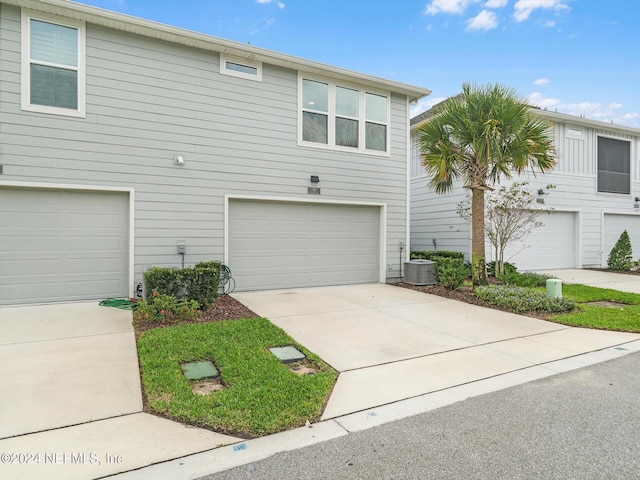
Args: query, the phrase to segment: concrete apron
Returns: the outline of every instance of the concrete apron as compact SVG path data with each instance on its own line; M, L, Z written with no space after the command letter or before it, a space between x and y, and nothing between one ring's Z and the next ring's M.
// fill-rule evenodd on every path
M289 290L238 293L233 296L257 313L268 318L286 331L297 341L318 355L341 373L322 418L329 419L468 383L599 350L640 339L640 335L575 328L468 304L389 285L370 284Z
M0 464L0 478L88 479L130 470L239 441L238 439L183 425L143 413L138 363L130 312L107 307L100 307L97 302L0 308L0 399L0 453L9 454Z

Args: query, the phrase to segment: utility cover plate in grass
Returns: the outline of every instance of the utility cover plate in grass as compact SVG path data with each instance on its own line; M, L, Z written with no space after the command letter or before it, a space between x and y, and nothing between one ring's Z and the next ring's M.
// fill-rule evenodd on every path
M303 354L293 346L288 346L284 347L276 347L268 349L284 363L290 363L300 361L306 358L304 354Z
M219 375L218 371L214 365L211 361L201 361L197 362L192 362L184 364L181 366L184 374L187 379L192 381L196 380L211 379L218 377Z

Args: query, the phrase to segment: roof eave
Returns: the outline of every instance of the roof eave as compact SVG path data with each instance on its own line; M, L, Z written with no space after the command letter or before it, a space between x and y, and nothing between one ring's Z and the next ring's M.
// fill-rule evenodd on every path
M407 96L410 101L416 101L432 93L428 89L385 79L284 54L184 29L66 0L0 0L0 2L45 13L71 18L106 27L169 42L254 60L311 74L329 76L341 80L352 82L356 80L360 83L370 87L389 91Z

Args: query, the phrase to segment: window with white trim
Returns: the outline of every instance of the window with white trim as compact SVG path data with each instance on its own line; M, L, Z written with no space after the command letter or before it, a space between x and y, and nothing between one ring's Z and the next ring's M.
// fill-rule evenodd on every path
M262 63L260 62L229 56L224 54L220 54L220 73L226 75L257 81L262 81Z
M85 26L83 22L22 10L22 109L45 113L85 117Z
M389 119L389 94L369 91L329 81L300 77L300 117L299 136L301 144L351 151L378 153L388 153Z
M603 193L626 194L630 194L631 182L630 142L606 137L599 136L597 140L597 191Z

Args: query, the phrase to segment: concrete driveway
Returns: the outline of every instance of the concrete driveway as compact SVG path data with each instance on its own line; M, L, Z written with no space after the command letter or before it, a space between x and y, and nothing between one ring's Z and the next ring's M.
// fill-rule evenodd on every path
M4 455L0 464L0 478L59 479L93 479L237 442L239 439L184 425L143 413L137 354L130 312L99 306L97 302L0 308L0 453Z
M472 305L389 285L369 284L361 285L239 293L232 295L258 314L268 318L334 367L341 373L323 416L327 419L470 382L637 340L639 335L574 328L536 319Z
M574 283L603 288L608 288L626 292L636 293L640 293L640 276L594 270L582 269L558 269L556 270L547 270L538 272L548 274L560 279L564 283Z

